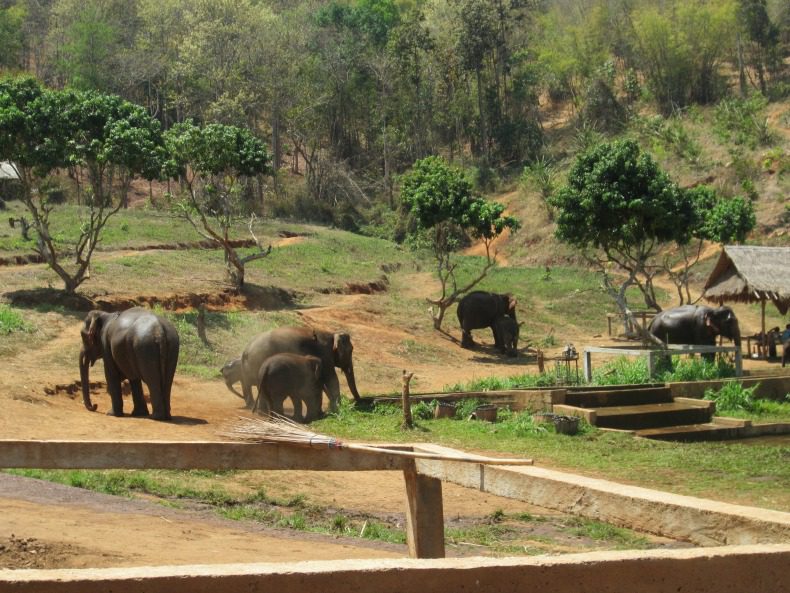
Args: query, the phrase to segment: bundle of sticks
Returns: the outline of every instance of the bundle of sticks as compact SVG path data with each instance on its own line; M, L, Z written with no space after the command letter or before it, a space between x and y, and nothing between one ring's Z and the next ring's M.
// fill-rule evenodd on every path
M285 417L274 415L275 416L258 418L240 417L227 429L220 432L220 435L235 440L256 443L279 443L310 448L354 450L419 459L466 462L491 465L533 465L532 459L514 458L495 458L479 456L447 455L425 451L404 450L366 444L355 443L342 441L333 437L313 432Z

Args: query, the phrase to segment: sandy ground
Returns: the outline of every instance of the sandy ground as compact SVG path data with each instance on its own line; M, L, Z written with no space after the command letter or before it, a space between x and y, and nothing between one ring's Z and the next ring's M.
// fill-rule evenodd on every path
M149 501L127 500L0 474L0 567L94 567L163 564L407 556L406 547L346 538L298 533L221 520L208 511L170 509ZM47 332L52 336L43 346L3 358L0 374L0 435L7 439L174 440L221 440L217 433L239 415L247 414L240 399L229 393L221 381L197 380L177 373L172 396L173 423L107 416L110 400L101 388L92 395L99 412L90 414L83 407L79 392L68 392L78 378L77 362L64 359L62 354L78 344L81 321L51 313ZM398 347L413 337L407 331L379 325L371 304L376 295L333 295L329 305L302 310L303 321L319 327L347 327L354 337L356 378L364 393L387 393L397 386L403 362L398 355ZM306 494L312 503L350 511L402 514L405 506L403 479L398 472L367 472L343 473L283 471L262 473L269 492L285 495ZM429 347L449 353L437 359L410 365L419 391L437 390L447 384L493 374L510 375L535 369L521 359L502 365L488 350L462 351L451 337L436 332L427 339ZM443 491L446 521L461 517L483 517L495 511L547 513L521 503L446 484ZM606 336L563 336L579 345L611 342ZM423 291L431 277L425 273L411 284ZM90 373L93 381L104 380L100 361ZM762 363L747 362L747 368ZM752 318L746 324L756 327Z

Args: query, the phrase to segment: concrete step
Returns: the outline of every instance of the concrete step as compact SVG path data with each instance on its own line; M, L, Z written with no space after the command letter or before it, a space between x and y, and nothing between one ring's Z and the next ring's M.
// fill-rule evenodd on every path
M606 389L579 391L568 391L565 397L565 404L585 408L594 408L614 406L666 403L672 402L671 390L665 386L656 387L638 388L626 390L618 389L614 390Z
M599 427L634 430L682 425L705 423L710 421L714 411L714 407L711 402L703 400L696 400L692 402L674 402L626 406L613 406L597 408L587 408L565 405L555 405L553 409L554 413L579 416L587 419L589 423Z
M732 424L726 424L714 422L678 426L674 426L637 430L634 434L641 437L660 440L681 441L697 441L720 440L739 438L743 427Z

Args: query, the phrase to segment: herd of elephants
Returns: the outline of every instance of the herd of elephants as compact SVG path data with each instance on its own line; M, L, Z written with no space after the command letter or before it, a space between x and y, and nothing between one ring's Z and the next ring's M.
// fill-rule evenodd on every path
M228 389L244 399L246 406L261 414L283 414L284 399L292 400L295 422L309 422L322 416L322 395L327 393L330 411L336 411L340 397L340 387L335 367L343 371L353 398L359 399L352 359L353 347L350 335L301 327L280 327L257 335L248 343L239 357L227 362L221 370ZM143 396L142 383L147 384L154 420L171 420L170 398L179 352L179 336L172 322L144 308L137 307L118 312L90 311L81 330L80 374L84 403L87 409L95 411L97 406L91 402L89 390L89 368L101 357L112 406L111 415L123 416L122 381L129 380L133 403L132 416L149 416L149 410ZM656 315L649 328L652 334L667 343L703 345L714 345L718 336L729 338L740 348L741 339L738 321L730 308L687 305L664 311ZM457 314L462 333L461 347L473 348L472 330L489 327L492 331L496 348L505 355L516 356L520 325L516 318L516 299L510 294L475 291L464 296L458 304ZM242 387L241 394L233 387L239 381ZM253 397L253 386L257 391L257 397Z

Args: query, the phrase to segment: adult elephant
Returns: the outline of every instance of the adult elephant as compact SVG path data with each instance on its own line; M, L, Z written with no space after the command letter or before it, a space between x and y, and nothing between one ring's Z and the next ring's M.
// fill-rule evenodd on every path
M462 331L461 347L470 348L474 345L471 330L490 327L492 331L496 347L503 348L502 340L497 331L495 323L498 317L507 316L516 321L516 298L509 294L500 294L482 291L473 291L464 296L459 303L457 309L457 315Z
M322 387L329 399L331 411L336 411L340 396L340 387L335 367L340 368L345 376L350 390L355 400L360 400L356 385L352 359L353 347L349 333L335 333L305 328L281 327L259 334L248 343L241 356L241 373L242 391L247 407L252 408L254 404L252 389L253 385L257 386L258 373L264 361L275 354L286 353L315 356L320 359L322 366Z
M320 417L323 381L321 360L314 356L305 356L287 353L280 353L267 358L261 366L258 375L258 396L252 411L267 414L273 412L283 416L283 404L285 399L290 397L294 409L293 419L297 422L309 422ZM306 409L306 415L302 414L303 403Z
M149 411L143 396L142 381L148 387L154 418L158 420L171 420L170 402L172 384L176 368L180 346L178 333L172 323L146 309L137 307L117 313L94 311L88 312L81 330L82 346L79 357L79 363L84 405L89 411L95 411L97 406L91 403L89 388L89 369L100 356L103 360L107 389L111 397L112 415L123 416L123 404L120 383L125 379L129 381L133 400L132 416L149 416Z
M715 345L718 335L731 339L737 348L741 348L741 335L737 319L731 308L724 306L716 308L694 305L685 305L659 312L650 323L649 330L652 335L669 344ZM706 355L706 358L713 358L713 355Z

